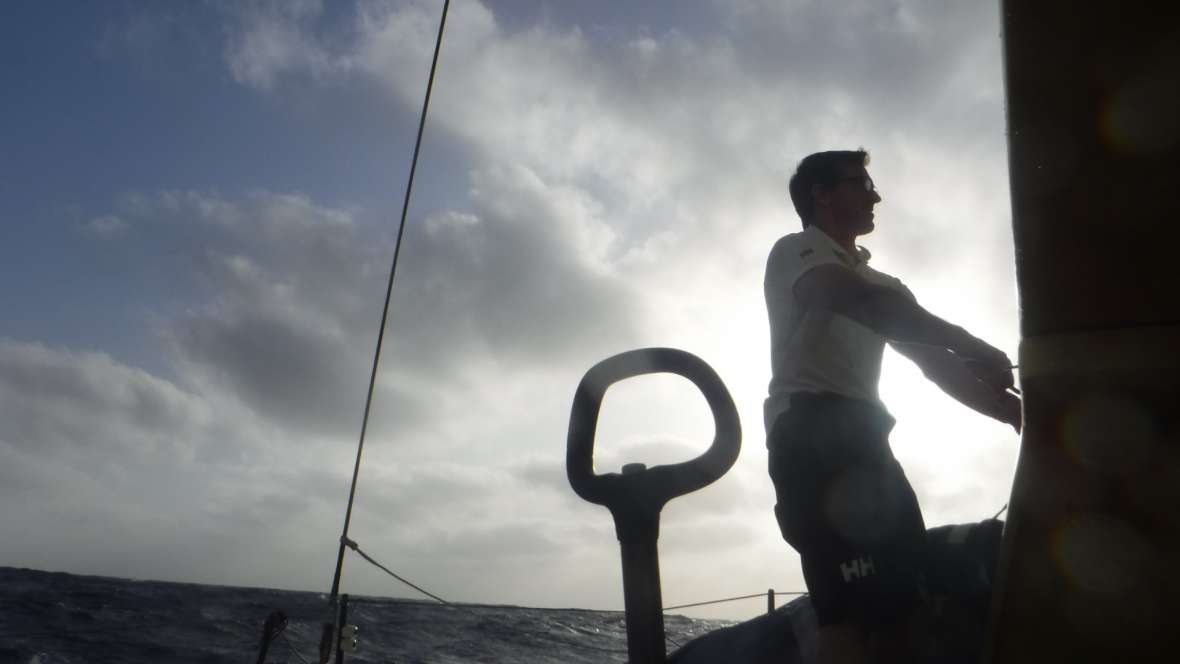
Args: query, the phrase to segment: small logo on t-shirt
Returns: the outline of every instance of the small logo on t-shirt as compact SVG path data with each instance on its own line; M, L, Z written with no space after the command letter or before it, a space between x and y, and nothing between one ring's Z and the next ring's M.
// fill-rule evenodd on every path
M815 252L810 247L799 253L800 258L805 258L813 254Z

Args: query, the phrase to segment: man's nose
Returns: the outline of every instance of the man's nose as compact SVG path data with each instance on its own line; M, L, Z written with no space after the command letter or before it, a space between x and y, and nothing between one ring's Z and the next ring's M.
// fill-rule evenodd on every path
M879 203L883 200L882 199L878 191L875 189L871 192L874 204Z

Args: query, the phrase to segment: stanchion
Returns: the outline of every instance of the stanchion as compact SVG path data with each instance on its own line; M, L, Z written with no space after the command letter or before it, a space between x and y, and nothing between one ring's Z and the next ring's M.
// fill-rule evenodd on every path
M340 609L340 614L338 623L339 629L343 630L347 624L349 595L347 594L342 594L342 599ZM335 664L343 664L344 660L344 639L343 634L339 634L337 640L337 646Z

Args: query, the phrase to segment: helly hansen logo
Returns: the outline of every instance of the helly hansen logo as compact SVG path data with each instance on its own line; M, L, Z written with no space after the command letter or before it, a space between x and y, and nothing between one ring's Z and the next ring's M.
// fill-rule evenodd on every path
M840 565L843 578L846 583L853 581L853 579L862 579L875 573L875 563L871 556L866 558L854 559Z
M803 251L799 254L800 258L805 258L813 254L814 253L813 249L809 248Z

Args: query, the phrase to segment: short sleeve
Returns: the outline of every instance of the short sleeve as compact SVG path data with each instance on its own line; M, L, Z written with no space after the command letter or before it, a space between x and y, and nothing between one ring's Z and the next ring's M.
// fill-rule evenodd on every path
M811 269L820 265L829 264L844 265L831 247L803 233L787 236L779 240L773 248L768 259L765 281L765 285L769 288L790 290L801 276Z
M894 289L905 295L910 300L916 303L917 302L916 298L911 291L901 280L894 277L889 277L890 286Z

